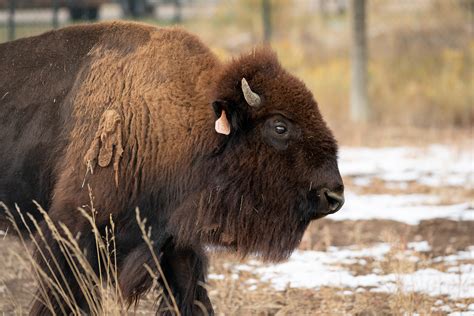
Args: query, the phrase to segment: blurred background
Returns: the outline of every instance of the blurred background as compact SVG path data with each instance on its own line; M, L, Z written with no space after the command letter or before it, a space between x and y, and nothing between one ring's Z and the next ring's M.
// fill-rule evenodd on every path
M257 45L268 44L275 49L283 65L303 80L314 94L322 113L341 144L339 162L346 189L346 203L341 211L310 225L299 248L286 264L268 265L252 259L242 261L229 254L212 254L209 281L210 296L219 315L474 315L474 67L474 0L0 0L0 43L76 23L121 19L135 20L162 26L179 25L198 35L224 60ZM27 259L21 260L26 254L17 239L0 232L0 297L0 312L19 315L27 311L34 285ZM153 300L145 300L132 314L153 315Z
M403 133L409 133L411 129L422 128L430 130L468 128L472 125L474 92L473 86L474 30L473 22L474 0L374 0L360 1L338 0L0 0L0 42L41 33L47 30L77 23L117 19L131 19L159 25L179 24L198 35L220 55L225 58L264 42L270 43L277 52L283 64L291 71L302 78L315 95L325 117L337 132L352 138L366 134L364 127L355 132L351 122L371 123L385 127L404 126ZM398 133L386 127L382 133L389 139Z

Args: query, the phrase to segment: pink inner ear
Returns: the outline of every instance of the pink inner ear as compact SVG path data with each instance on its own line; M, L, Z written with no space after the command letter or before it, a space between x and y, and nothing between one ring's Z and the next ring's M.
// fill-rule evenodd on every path
M222 110L221 115L219 119L215 121L215 128L216 132L220 134L229 135L231 130L229 122L226 116L226 114L224 110Z

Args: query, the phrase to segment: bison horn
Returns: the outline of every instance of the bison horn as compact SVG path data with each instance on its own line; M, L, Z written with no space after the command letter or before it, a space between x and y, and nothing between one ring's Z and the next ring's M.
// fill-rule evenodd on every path
M252 91L248 83L244 77L241 82L242 86L242 91L245 99L248 104L252 107L256 107L260 106L261 102L261 100L260 96L256 93Z

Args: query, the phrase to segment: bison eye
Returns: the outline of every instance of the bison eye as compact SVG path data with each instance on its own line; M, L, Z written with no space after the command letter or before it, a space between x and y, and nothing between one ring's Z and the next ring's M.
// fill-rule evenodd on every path
M287 132L287 127L282 124L278 125L275 126L275 131L276 133L281 135Z
M297 132L297 130L292 122L281 114L274 114L266 120L262 128L263 138L265 142L273 147L278 150L283 150L287 149L291 139L296 136L295 131Z

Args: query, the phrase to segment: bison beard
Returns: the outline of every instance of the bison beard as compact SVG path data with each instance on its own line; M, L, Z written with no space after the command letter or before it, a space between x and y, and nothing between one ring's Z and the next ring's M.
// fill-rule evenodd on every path
M177 209L171 218L171 227L176 227L176 242L181 245L186 245L198 239L200 244L224 245L236 250L242 256L253 254L270 261L280 261L287 258L299 243L305 230L311 219L303 213L306 209L304 202L306 198L303 194L299 195L297 190L291 189L299 186L292 184L291 179L265 172L265 159L257 154L247 158L246 161L222 160L220 155L209 161L219 160L219 164L213 163L214 169L207 168L209 179L206 184L207 189L200 193L198 201L195 205L196 212L189 213L189 207L185 203ZM240 154L233 144L227 144L229 151L237 151L231 156L239 156ZM196 199L192 198L193 204Z
M135 217L135 209L139 209L150 230L154 253L158 256L165 278L158 281L168 285L172 293L165 292L165 302L174 298L182 315L194 315L213 312L206 290L201 284L206 281L207 260L205 246L223 246L244 256L255 255L269 261L279 261L287 258L299 243L310 221L339 210L343 202L343 185L337 166L337 143L321 116L312 95L301 82L283 69L271 49L259 48L223 65L197 37L177 28L157 29L142 24L113 22L69 27L38 36L0 44L0 172L0 199L12 209L16 202L23 212L30 212L37 218L41 218L32 200L45 207L53 224L66 226L74 236L79 235L78 243L95 273L100 273L95 242L90 225L77 208L90 203L89 187L97 210L95 224L104 236L111 217L114 221L119 288L130 304L139 300L152 287L152 279L145 266L157 268ZM37 264L47 273L40 279L47 291L39 291L31 310L32 315L67 314L72 311L47 285L48 279L61 275L59 282L84 312L89 313L85 296L74 276L70 258L66 258L44 220L40 225L44 238L38 234ZM173 314L165 310L162 302L160 313Z

